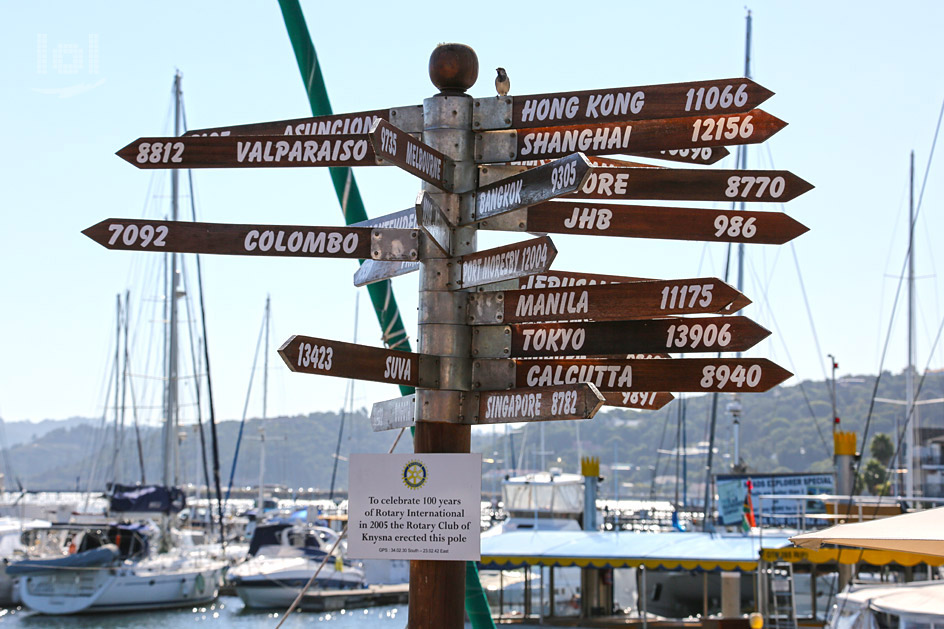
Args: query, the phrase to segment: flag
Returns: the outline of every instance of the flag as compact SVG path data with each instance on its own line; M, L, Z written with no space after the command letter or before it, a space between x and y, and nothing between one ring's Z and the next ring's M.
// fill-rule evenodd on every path
M750 532L750 529L757 526L753 510L752 499L751 495L753 488L752 480L746 479L746 486L747 489L743 507L742 529L746 532Z

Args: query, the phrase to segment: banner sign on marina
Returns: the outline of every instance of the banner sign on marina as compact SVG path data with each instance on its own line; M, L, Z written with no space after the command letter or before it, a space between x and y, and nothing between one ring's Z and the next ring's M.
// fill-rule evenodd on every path
M835 479L832 473L794 473L790 474L720 474L715 476L718 493L736 491L742 505L747 492L745 481L750 479L752 483L752 501L759 526L796 527L800 526L801 515L806 512L821 513L827 511L821 502L814 497L820 494L830 495L835 493ZM732 509L721 514L724 519L721 524L738 524L741 520L741 511ZM761 495L810 495L809 501L800 501L796 499L760 499ZM808 517L805 519L807 527L813 525L818 521ZM822 526L829 525L833 522L819 521Z
M112 218L105 220L82 231L85 235L107 248L120 250L266 256L311 257L390 260L416 260L419 254L416 229L384 229L364 227L328 227L285 225L253 225Z
M348 557L360 559L457 560L476 561L480 559L481 454L414 454L351 454L349 464Z

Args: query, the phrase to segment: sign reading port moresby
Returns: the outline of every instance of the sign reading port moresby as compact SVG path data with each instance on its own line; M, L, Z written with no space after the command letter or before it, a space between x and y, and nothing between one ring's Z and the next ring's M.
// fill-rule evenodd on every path
M521 242L468 254L456 259L460 270L459 284L464 288L475 287L518 278L532 274L546 272L556 256L557 251L550 239L545 236Z
M328 227L281 225L253 225L131 219L108 219L82 231L86 235L108 249L140 251L269 256L310 257L391 260L416 260L418 255L416 229L375 229L367 227Z

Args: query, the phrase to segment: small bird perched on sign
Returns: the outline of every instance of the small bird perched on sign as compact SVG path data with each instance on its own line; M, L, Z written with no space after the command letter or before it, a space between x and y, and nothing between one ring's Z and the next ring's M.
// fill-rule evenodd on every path
M499 67L497 70L497 76L495 80L495 85L499 98L507 95L510 89L510 80L504 68Z

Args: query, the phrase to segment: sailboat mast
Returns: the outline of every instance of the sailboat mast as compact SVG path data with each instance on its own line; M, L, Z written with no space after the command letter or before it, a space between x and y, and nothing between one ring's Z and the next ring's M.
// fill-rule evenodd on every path
M915 416L914 383L914 375L915 353L914 343L915 313L914 234L914 151L910 155L909 188L909 223L908 268L907 285L908 293L907 328L907 364L905 377L906 399L906 453L907 457L906 494L910 500L915 496L915 478L918 467L918 462L915 456L915 434L917 430L917 421Z
M267 392L268 370L269 344L270 316L270 297L268 294L265 308L264 345L263 395L262 414L259 431L260 435L260 462L257 522L261 523L264 507L264 481L265 459L265 423L267 416Z
M170 273L167 290L168 308L168 319L166 379L165 410L163 437L163 484L168 487L176 485L176 468L177 450L176 445L178 418L178 327L177 322L178 316L177 307L178 277L177 258L176 254L170 254ZM179 136L181 128L181 74L177 72L174 79L175 106L174 111L174 136ZM179 217L179 170L171 169L171 221L177 221Z

